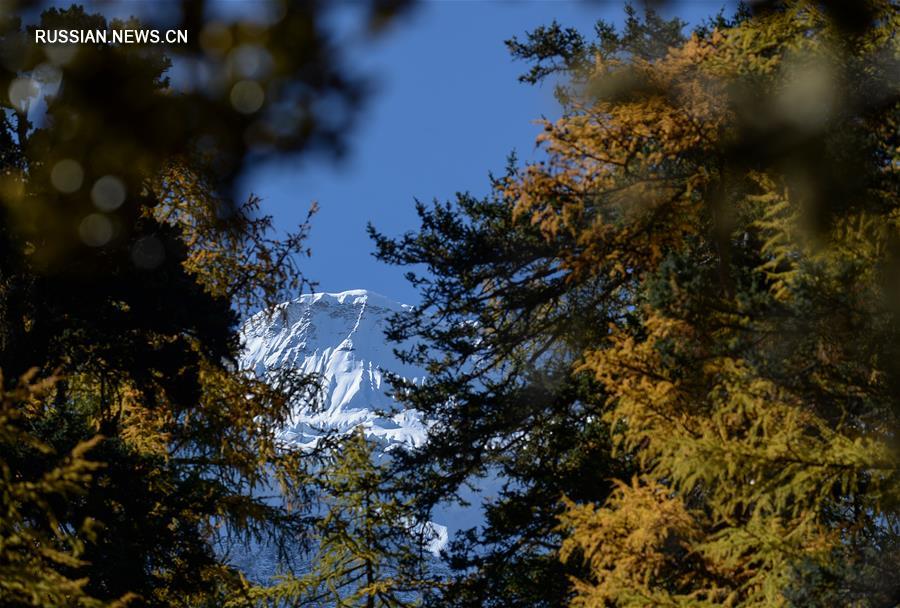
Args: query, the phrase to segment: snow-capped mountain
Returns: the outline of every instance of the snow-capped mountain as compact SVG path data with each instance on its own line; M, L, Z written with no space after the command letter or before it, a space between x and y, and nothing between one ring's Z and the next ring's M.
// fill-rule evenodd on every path
M244 345L241 365L262 377L275 370L289 368L319 375L321 388L317 407L297 402L291 421L282 432L284 439L300 446L312 445L325 430L348 431L362 424L367 436L378 441L386 452L401 445L418 447L427 439L427 424L416 410L404 410L389 394L391 389L382 370L390 371L412 381L424 378L425 370L404 364L394 354L395 345L388 342L385 335L391 315L411 313L412 307L394 302L383 296L366 290L352 290L339 293L306 294L281 305L274 311L258 313L245 323L241 332ZM482 525L481 501L490 499L499 486L492 478L477 481L478 490L462 489L462 497L469 505L449 504L438 506L427 524L435 534L428 548L436 555L457 531ZM271 557L251 550L239 560L255 573L271 572L275 565L266 563Z
M388 394L390 389L382 370L389 370L411 380L424 377L423 370L402 364L394 355L392 344L387 343L385 336L388 320L394 314L411 312L411 307L393 302L383 296L364 290L353 290L340 293L323 293L307 294L279 306L276 311L259 313L248 320L243 327L244 352L241 363L262 377L272 370L287 368L318 374L322 386L319 407L313 408L308 404L297 404L292 423L283 431L285 439L293 443L307 445L316 440L323 430L349 430L362 424L367 435L388 447L401 443L412 446L421 445L427 432L418 412L399 409L397 404Z

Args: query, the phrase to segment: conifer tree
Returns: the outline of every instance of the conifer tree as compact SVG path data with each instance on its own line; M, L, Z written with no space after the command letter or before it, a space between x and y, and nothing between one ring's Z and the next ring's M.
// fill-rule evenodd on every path
M94 520L86 519L78 524L78 536L69 534L58 528L53 503L60 499L71 500L86 490L92 475L101 465L86 455L97 442L97 438L83 442L67 454L59 454L29 431L25 421L53 386L53 379L37 381L32 373L22 378L15 388L3 391L0 401L0 453L6 455L16 451L34 450L44 455L45 469L32 477L10 467L7 460L0 461L0 593L4 605L63 606L73 604L101 607L108 604L91 599L84 591L87 580L66 576L65 570L80 565L85 545L78 537L89 538L96 533ZM127 596L118 599L127 602Z
M437 606L563 605L569 595L568 570L559 563L553 552L561 540L555 530L563 492L588 500L601 500L611 489L606 479L623 473L623 464L610 459L609 430L600 418L603 397L598 385L586 374L573 375L573 361L613 313L605 301L602 286L592 280L568 289L559 279L553 254L532 225L512 217L510 202L500 195L484 200L464 195L453 205L419 206L423 229L397 242L376 234L380 257L392 262L428 265L432 276L421 278L423 305L411 316L398 317L392 325L392 338L400 341L415 335L426 348L400 353L402 357L429 368L429 376L421 385L393 378L397 396L435 422L426 444L415 451L397 454L398 477L416 481L409 486L426 506L450 498L473 477L492 475L508 479L496 501L486 506L486 528L463 533L451 545L447 562L453 573L446 589L434 599Z
M561 557L574 583L573 606L894 606L900 599L894 573L898 563L897 352L896 248L898 91L891 67L898 60L896 3L866 1L852 17L828 3L770 3L731 20L719 19L663 52L612 50L601 41L590 45L554 26L513 51L539 62L533 78L561 71L573 79L560 92L567 112L540 135L548 160L513 171L498 181L492 201L421 208L422 230L395 241L376 234L380 257L392 263L426 265L436 277L414 277L430 310L413 323L397 323L395 338L420 333L428 345L412 355L430 359L437 378L420 389L408 385L409 402L437 417L433 441L471 454L468 458L444 458L454 484L495 453L528 454L524 447L501 440L513 436L523 445L540 434L540 419L528 419L538 401L524 391L505 404L484 389L509 385L524 358L545 371L561 335L575 335L567 373L586 382L590 395L570 410L575 430L605 424L622 468L610 492L589 497L564 490ZM610 477L608 465L594 469L593 483ZM496 587L483 593L499 605L505 600ZM561 333L561 322L588 329ZM599 445L571 433L575 445Z
M326 8L302 2L285 3L283 12L262 23L241 20L206 22L203 1L170 5L171 16L190 32L188 45L39 45L8 2L0 19L0 293L0 364L4 400L0 457L4 512L0 514L0 602L35 606L103 605L121 600L132 606L213 606L247 594L250 586L213 546L217 540L269 539L293 551L302 549L307 456L280 445L276 431L290 413L292 400L310 396L315 379L288 373L268 384L238 368L238 323L249 311L276 303L303 285L296 261L303 253L304 225L285 239L276 239L258 199L235 200L234 182L251 161L317 150L339 152L360 101L361 82L340 65L320 16ZM100 29L142 26L136 20L108 23L104 17L75 8L45 10L34 25L50 29ZM207 82L176 89L168 79L173 57L210 75ZM234 68L234 51L255 53L261 69L250 74ZM52 378L24 396L21 377ZM283 504L265 500L260 489L274 486L285 496ZM383 18L390 4L373 8L372 18ZM342 102L322 105L322 96ZM22 556L27 545L38 553Z
M421 518L410 497L400 492L387 476L386 455L365 437L361 427L348 435L338 438L311 482L315 486L320 513L315 524L315 550L308 564L308 571L298 576L286 576L277 584L256 593L272 605L401 608L419 605L422 595L433 583L427 551L437 532Z
M603 278L587 275L576 277L562 273L558 250L527 217L513 214L515 201L506 195L504 184L517 176L516 159L511 157L506 176L492 180L492 195L483 199L461 194L453 204L417 205L422 229L394 240L371 229L380 259L393 264L427 267L429 274L408 275L421 290L422 304L415 315L395 319L391 337L399 342L415 336L426 346L400 356L429 369L429 379L421 385L394 378L398 396L436 422L425 447L402 458L401 467L418 481L417 492L427 505L451 496L471 478L490 474L507 480L496 499L485 506L486 526L465 532L451 543L447 563L453 573L446 588L435 597L435 605L478 606L563 606L572 593L569 577L585 573L578 563L561 564L555 553L561 542L557 521L563 493L583 501L602 501L612 489L609 479L629 475L630 462L611 457L610 428L602 419L605 391L588 373L574 373L584 349L603 339L608 323L622 317L624 303ZM561 83L557 95L565 102L578 87L577 76L599 48L624 55L658 57L661 49L683 40L683 22L648 11L641 17L628 7L626 28L621 33L604 21L597 22L598 41L588 41L575 30L553 24L507 43L513 56L528 61L546 60L521 78L533 83L555 72L573 73L572 84Z

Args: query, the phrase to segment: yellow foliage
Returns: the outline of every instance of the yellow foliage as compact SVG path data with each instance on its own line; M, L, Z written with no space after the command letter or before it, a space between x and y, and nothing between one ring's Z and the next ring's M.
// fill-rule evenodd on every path
M899 316L895 243L899 241L895 132L896 102L861 111L855 82L877 73L884 56L900 57L895 35L899 15L892 3L877 3L878 21L851 40L813 3L790 2L785 7L702 37L695 36L659 60L598 57L586 91L539 137L550 159L527 168L502 186L518 214L539 228L571 279L604 278L629 309L601 342L586 350L577 373L591 372L604 386L621 456L637 464L641 476L630 484L620 482L607 505L566 504L564 559L585 559L591 576L576 582L575 606L682 606L875 605L891 594L883 575L900 564L896 376L893 342ZM865 150L865 179L848 173L846 198L834 200L819 186L833 177L810 168L808 157L841 158L841 144ZM791 150L791 138L809 138L826 150ZM870 90L893 90L890 83L872 80ZM765 133L768 142L748 141L748 134ZM852 143L864 131L866 144Z

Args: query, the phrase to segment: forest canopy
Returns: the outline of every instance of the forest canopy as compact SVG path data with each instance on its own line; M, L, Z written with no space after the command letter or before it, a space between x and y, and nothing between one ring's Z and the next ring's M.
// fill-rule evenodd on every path
M428 420L426 443L386 454L360 430L326 436L312 449L291 445L280 432L298 406L316 407L320 378L290 368L262 377L240 367L242 321L310 288L302 267L310 221L287 231L273 222L261 197L237 198L237 181L255 163L345 151L367 93L365 77L353 70L330 35L328 3L286 2L266 19L211 20L209 3L186 0L168 5L165 18L197 34L184 46L120 45L40 46L29 33L34 27L104 29L114 22L81 7L12 6L0 16L0 472L0 606L416 606L798 606L900 606L900 495L897 430L900 413L900 222L898 134L899 9L895 2L761 2L690 25L663 12L626 6L622 27L600 20L590 35L554 21L505 42L526 84L554 86L562 117L541 122L541 160L522 164L512 155L504 175L490 177L490 194L417 205L419 227L395 237L369 227L378 260L405 268L422 301L387 330L401 360L428 370L426 379L390 378L394 399ZM438 559L427 554L429 513L438 505L461 500L480 478L500 479L500 491L484 503L483 525L460 533ZM251 580L229 557L231 548L273 548L280 567L273 580ZM370 2L360 14L374 34L406 7L404 2ZM178 89L170 79L177 69L206 76Z
M275 19L211 19L204 2L169 3L159 10L192 34L187 45L118 44L39 45L31 34L34 28L100 30L124 25L80 7L4 6L0 26L0 121L0 397L0 604L7 606L219 606L229 602L249 604L251 584L229 561L221 544L269 543L295 552L311 545L308 522L313 493L306 481L314 457L283 444L276 435L297 400L312 400L317 379L288 369L275 378L259 379L239 368L239 322L250 312L293 296L307 283L297 264L305 254L306 225L278 232L257 197L236 200L236 181L246 168L267 158L341 152L364 97L365 80L344 64L323 21L327 7L305 2L286 3ZM365 5L369 25L375 30L403 4L390 2ZM174 69L207 76L187 88L174 89L169 78ZM255 62L235 62L235 54L252 54ZM275 503L265 498L272 487L283 500Z
M468 477L500 470L509 483L487 509L487 524L456 542L449 585L433 605L484 606L893 606L899 603L898 568L897 386L898 98L898 6L889 2L867 2L852 16L831 3L782 2L745 7L686 31L682 22L630 9L624 29L600 21L594 40L554 22L507 43L513 55L531 63L523 82L554 78L565 115L545 124L539 140L547 160L522 166L514 161L484 200L464 194L452 202L418 206L422 228L395 239L372 230L381 260L407 267L424 300L416 320L396 320L393 337L425 336L428 346L405 354L433 371L424 385L406 384L403 399L437 421L425 450L408 456L401 467L432 476L425 501L455 494Z

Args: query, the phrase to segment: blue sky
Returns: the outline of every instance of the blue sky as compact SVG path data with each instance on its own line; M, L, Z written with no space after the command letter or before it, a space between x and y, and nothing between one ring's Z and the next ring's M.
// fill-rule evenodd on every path
M514 150L523 164L541 155L533 143L538 133L537 119L559 117L551 85L534 86L518 83L518 77L528 66L510 58L503 41L555 20L590 34L598 17L621 25L624 18L624 2L611 0L420 0L411 12L396 20L387 31L375 39L361 34L356 14L361 4L356 0L334 0L340 7L335 23L349 67L368 78L374 89L350 139L349 154L339 163L320 158L290 159L253 168L244 175L241 190L263 197L264 212L274 216L276 227L283 232L294 229L304 218L311 202L317 200L320 210L313 220L310 239L312 257L300 261L305 274L322 292L366 288L403 303L417 303L418 295L403 278L404 270L377 262L365 227L370 220L380 231L395 236L418 227L413 201L447 200L464 191L483 196L489 189L488 173L502 174L508 155ZM117 3L89 0L83 3L111 18L135 15L153 21L172 19L163 9L177 6L148 0L129 0ZM663 2L664 13L695 23L719 11L723 5L735 6L734 0L696 0ZM215 7L225 15L254 15L272 5L266 0L220 0ZM52 0L55 5L68 6L74 0Z
M313 221L310 242L313 257L303 260L304 273L324 291L366 288L405 303L417 303L417 294L403 279L404 270L383 265L372 257L373 247L364 230L368 221L387 234L396 235L417 227L413 200L449 199L460 190L482 195L489 189L488 172L502 173L508 153L515 150L522 162L537 157L534 141L539 129L533 122L542 116L553 118L560 114L550 86L536 87L518 83L517 77L527 66L510 58L502 42L555 19L588 33L598 17L620 23L623 18L622 4L615 2L581 2L560 0L504 1L443 1L425 2L398 22L380 39L349 46L351 64L372 79L376 89L353 136L348 156L338 164L323 160L287 161L258 168L247 175L242 188L261 196L280 229L290 229L302 220L311 201L318 201L320 210ZM709 1L679 3L667 9L692 23L719 10L724 2Z

